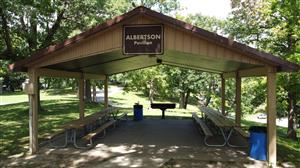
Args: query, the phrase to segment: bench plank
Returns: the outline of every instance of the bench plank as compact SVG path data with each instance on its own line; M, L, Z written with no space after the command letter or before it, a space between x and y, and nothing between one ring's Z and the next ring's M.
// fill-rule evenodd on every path
M206 124L205 123L205 122L198 117L196 113L192 113L192 116L197 123L201 128L204 134L205 134L204 143L205 145L210 146L218 147L220 146L224 146L226 145L226 141L225 140L223 144L209 144L207 141L208 138L213 136L213 134Z
M233 128L236 130L234 131L236 131L241 135L246 138L249 138L250 137L249 133L245 132L242 128L238 127Z
M206 136L213 136L213 134L205 123L198 117L196 113L193 113L192 115L195 120L199 125Z
M117 121L118 120L120 120L125 117L127 120L127 114L129 113L125 112L121 114L122 115L116 116Z
M107 122L95 130L83 137L82 139L87 140L91 140L93 137L102 132L106 130L105 129L114 124L115 124L116 120L112 120L108 122Z

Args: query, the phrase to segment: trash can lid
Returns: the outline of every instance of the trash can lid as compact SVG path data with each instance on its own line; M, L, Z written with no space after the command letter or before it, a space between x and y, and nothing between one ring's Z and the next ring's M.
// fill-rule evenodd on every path
M249 132L263 133L267 133L267 128L264 126L252 126L249 128Z
M136 105L135 103L134 108L143 108L143 105L137 104Z

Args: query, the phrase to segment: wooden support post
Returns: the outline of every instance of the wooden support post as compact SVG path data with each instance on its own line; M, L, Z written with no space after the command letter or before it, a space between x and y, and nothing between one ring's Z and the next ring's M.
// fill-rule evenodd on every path
M239 126L241 125L241 76L240 78L238 71L236 74L236 85L235 100L236 105L235 118L236 125Z
M79 94L79 117L80 119L84 118L84 105L85 107L84 100L84 80L83 75L80 79L79 77L79 89L78 94L79 92L78 96Z
M224 79L223 75L221 75L221 110L223 115L225 116L226 115L225 110L225 77Z
M37 70L35 69L30 69L28 72L29 79L29 83L26 91L27 91L29 98L29 146L30 152L31 154L35 154L38 150L38 101L39 103L38 97L39 99L38 92L38 79Z
M104 100L105 108L108 108L108 77L107 75L104 81Z
M268 162L270 167L276 167L276 69L274 68L268 68L267 79L267 128L268 156Z

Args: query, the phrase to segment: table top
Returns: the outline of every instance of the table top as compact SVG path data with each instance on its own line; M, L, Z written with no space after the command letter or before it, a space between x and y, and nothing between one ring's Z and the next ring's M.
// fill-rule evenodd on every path
M61 128L66 130L71 129L78 129L84 127L86 125L90 124L94 122L100 118L101 118L112 113L114 113L112 112L118 109L115 107L110 107L112 108L107 108L99 112L97 112L84 118L71 121L61 126Z
M206 107L202 107L200 108L201 112L203 112L216 126L221 127L234 127L235 125L235 123L230 119L223 115L219 112L213 109Z

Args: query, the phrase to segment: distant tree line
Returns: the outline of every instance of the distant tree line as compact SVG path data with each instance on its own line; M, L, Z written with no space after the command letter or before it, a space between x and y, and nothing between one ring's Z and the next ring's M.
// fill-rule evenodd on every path
M23 73L12 73L8 71L7 65L18 60L28 57L38 50L62 41L108 19L128 11L140 5L145 6L163 13L180 19L202 28L234 39L240 42L271 53L289 61L300 63L300 0L283 1L263 0L231 0L232 12L227 19L221 20L199 14L184 16L180 15L181 6L177 0L75 0L71 1L67 0L50 1L46 0L34 1L0 0L0 87L12 91L21 89L20 85L28 77ZM220 108L220 76L199 71L167 66L159 66L112 76L111 78L121 83L128 91L139 91L149 97L149 101L164 100L178 101L180 108L186 108L189 103L195 103L202 106L211 106L215 108ZM293 139L297 139L296 130L297 116L299 116L300 106L300 77L299 73L292 73L278 74L277 87L277 116L289 118L287 136ZM245 78L242 82L242 108L243 114L266 111L266 78ZM73 79L49 78L41 78L41 85L46 88L55 88L70 87L77 90L77 81ZM228 114L234 111L234 101L235 85L234 80L226 80L226 110ZM102 83L98 81L92 81L86 80L86 101L92 101L97 86L102 88Z

